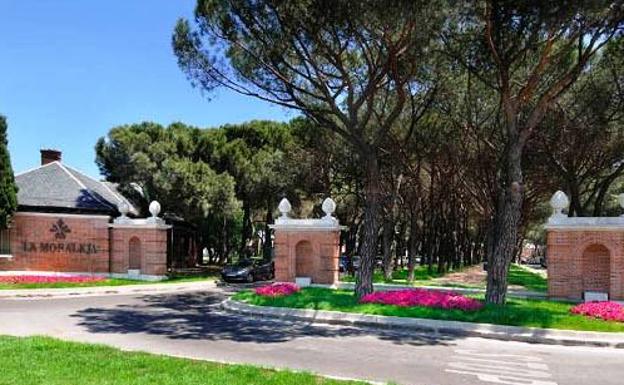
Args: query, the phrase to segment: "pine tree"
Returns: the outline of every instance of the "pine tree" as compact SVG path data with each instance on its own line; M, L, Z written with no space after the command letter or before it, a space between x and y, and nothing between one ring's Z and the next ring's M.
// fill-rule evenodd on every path
M8 149L7 128L6 118L0 114L0 229L7 227L12 214L14 213L17 208L17 186L16 186Z

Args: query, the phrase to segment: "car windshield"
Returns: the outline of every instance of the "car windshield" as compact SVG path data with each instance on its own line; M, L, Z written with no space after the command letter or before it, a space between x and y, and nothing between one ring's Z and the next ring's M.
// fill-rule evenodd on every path
M249 267L253 265L253 261L249 260L243 260L238 262L234 265L237 267Z

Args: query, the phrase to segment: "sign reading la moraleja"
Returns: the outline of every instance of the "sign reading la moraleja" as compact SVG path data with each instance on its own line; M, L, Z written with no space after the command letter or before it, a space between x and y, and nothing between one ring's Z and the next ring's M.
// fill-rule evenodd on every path
M85 254L89 255L97 253L98 251L97 245L91 243L69 242L65 242L67 235L71 233L71 229L62 219L58 219L55 223L53 223L49 231L54 234L55 242L34 242L26 241L22 242L22 247L24 252L39 252Z

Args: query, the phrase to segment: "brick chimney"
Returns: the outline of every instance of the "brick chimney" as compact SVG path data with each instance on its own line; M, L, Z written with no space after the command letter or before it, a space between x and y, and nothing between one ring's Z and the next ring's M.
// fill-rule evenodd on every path
M52 149L42 149L40 150L41 156L41 165L45 165L53 162L56 161L60 162L62 157L62 152L58 150Z

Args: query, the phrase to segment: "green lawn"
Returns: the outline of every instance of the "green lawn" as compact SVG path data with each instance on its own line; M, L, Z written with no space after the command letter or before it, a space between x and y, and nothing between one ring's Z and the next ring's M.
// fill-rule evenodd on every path
M345 312L393 316L437 319L519 326L591 331L624 332L624 323L610 322L569 314L572 305L568 303L539 300L532 300L510 299L506 306L487 305L480 310L472 312L465 312L458 310L447 310L423 307L403 307L375 304L358 304L351 291L326 289L322 288L304 288L300 292L287 297L273 298L257 296L251 291L246 291L236 294L233 298L255 305L341 311Z
M547 280L539 274L530 271L518 265L512 264L510 268L509 277L509 284L522 287L527 290L539 292L547 292ZM415 270L415 279L412 286L436 286L447 287L470 288L480 288L484 289L486 285L485 281L480 284L470 284L459 282L440 282L436 279L442 277L446 274L438 273L435 271L429 272L427 266L418 266ZM393 272L393 279L389 281L385 280L382 271L375 271L373 279L375 283L383 283L407 285L407 269L402 269ZM346 282L354 282L355 278L349 275L341 277L341 281Z
M94 282L76 283L65 282L47 283L10 284L0 283L0 290L32 289L51 288L64 288L87 287L114 286L139 285L152 284L164 284L190 282L201 281L208 281L217 279L217 276L209 275L211 276L183 277L175 277L160 281L145 281L126 279L114 279L112 278Z
M547 279L537 273L531 271L521 266L515 264L511 264L508 279L508 284L513 285L521 286L529 290L539 292L547 292Z
M322 378L310 374L271 370L245 365L229 365L141 353L130 353L99 345L73 343L42 337L18 338L0 336L0 357L2 357L0 385L212 385L249 385L336 385L361 383L341 381Z
M382 283L384 282L389 283L405 284L407 281L407 269L401 269L393 272L393 279L389 281L384 280L383 272L376 270L374 273L374 283ZM429 272L427 266L417 266L414 271L414 275L415 281L430 281L435 278L443 276L445 274L439 273L434 269L433 271ZM346 275L340 279L345 282L355 282L355 277L348 275Z

